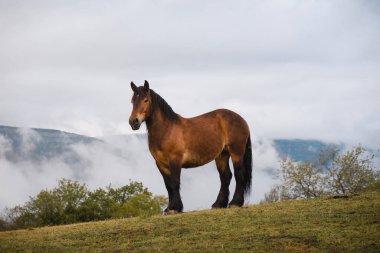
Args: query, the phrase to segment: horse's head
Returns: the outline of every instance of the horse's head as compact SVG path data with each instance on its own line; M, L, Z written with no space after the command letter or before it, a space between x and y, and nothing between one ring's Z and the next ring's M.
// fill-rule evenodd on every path
M131 126L133 130L138 130L143 122L151 115L152 109L152 101L150 93L149 84L145 79L145 81L144 86L137 87L132 81L131 83L131 87L134 93L131 101L133 105L133 108L129 119L129 123Z

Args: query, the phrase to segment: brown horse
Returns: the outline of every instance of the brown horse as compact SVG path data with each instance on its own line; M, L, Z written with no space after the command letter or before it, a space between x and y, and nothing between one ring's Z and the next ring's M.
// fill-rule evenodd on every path
M228 206L229 194L229 186L232 176L229 166L229 158L231 157L234 168L236 184L235 192L229 206L242 206L244 202L244 197L250 193L252 174L252 154L249 127L244 119L236 113L226 109L220 109L192 118L185 118L175 113L165 100L149 87L149 83L145 81L144 86L137 87L132 81L131 86L134 93L132 99L133 108L129 121L133 130L139 129L143 121L147 125L149 149L156 162L158 168L163 177L169 198L169 204L164 213L173 213L182 212L183 206L180 195L180 176L182 168L191 168L200 166L215 160L218 171L220 175L221 185L220 191L212 208L224 208Z

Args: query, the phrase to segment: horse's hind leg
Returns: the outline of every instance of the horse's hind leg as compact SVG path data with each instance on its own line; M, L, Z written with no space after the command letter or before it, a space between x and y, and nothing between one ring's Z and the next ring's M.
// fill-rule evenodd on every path
M229 145L229 150L234 168L234 175L236 183L236 187L234 195L230 203L229 204L230 207L237 206L239 207L244 205L244 196L245 186L244 188L245 176L244 157L245 147L242 145L231 145L230 147Z
M230 203L229 204L230 207L236 206L241 207L239 206L243 206L244 202L244 194L243 179L244 181L243 174L243 163L240 161L233 161L234 170L234 174L236 182L236 187L234 195Z
M217 168L219 173L221 182L221 186L217 199L213 205L212 204L212 208L223 208L227 207L229 198L229 187L232 176L229 165L229 158L230 156L227 150L225 150L215 159Z

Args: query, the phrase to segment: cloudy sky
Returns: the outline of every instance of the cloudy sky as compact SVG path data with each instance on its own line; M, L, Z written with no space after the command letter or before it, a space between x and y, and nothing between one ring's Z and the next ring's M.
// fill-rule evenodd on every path
M231 108L246 117L254 133L272 138L308 138L378 145L380 140L380 4L376 1L178 1L173 0L159 1L34 1L0 0L0 124L27 127L54 128L94 136L111 135L131 132L127 122L131 110L129 81L133 80L140 85L145 80L172 105L176 112L189 117L220 107Z
M241 1L178 1L174 0L150 1L141 0L119 1L37 1L0 0L0 125L57 129L92 136L109 136L133 133L127 123L131 109L130 99L132 94L129 84L131 80L141 85L146 78L153 89L164 97L177 113L188 118L222 106L234 110L246 118L255 138L303 138L363 145L377 149L380 145L380 6L378 1L321 0Z

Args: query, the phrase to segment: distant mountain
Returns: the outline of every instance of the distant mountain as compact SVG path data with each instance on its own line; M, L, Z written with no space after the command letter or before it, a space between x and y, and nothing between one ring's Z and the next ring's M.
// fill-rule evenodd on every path
M273 142L274 147L280 156L287 156L295 160L300 161L307 161L305 160L314 161L317 157L318 153L321 149L328 148L338 145L335 144L322 142L323 141L313 140L289 139L275 139ZM344 146L341 144L337 146Z
M70 163L74 163L79 159L70 147L72 144L89 144L95 142L101 142L101 140L94 138L76 134L51 129L21 128L5 126L0 126L0 137L3 136L3 138L10 145L10 149L4 151L6 159L13 162L19 162L24 160L28 160L37 162L46 159L51 159L61 155L65 156L65 162Z
M4 151L0 151L0 157L2 153L8 161L17 162L26 160L36 162L63 156L65 164L74 164L79 162L80 158L72 147L76 144L80 144L89 145L95 143L105 143L100 139L51 129L21 128L5 126L0 126L0 148L5 148L1 146L1 138L8 142L8 149ZM282 139L275 139L272 144L280 156L288 156L298 161L313 160L320 149L324 147L328 147L332 145L318 140ZM112 137L118 139L123 140L123 145L127 145L132 140L130 135ZM147 135L143 134L135 135L139 141L146 142Z

